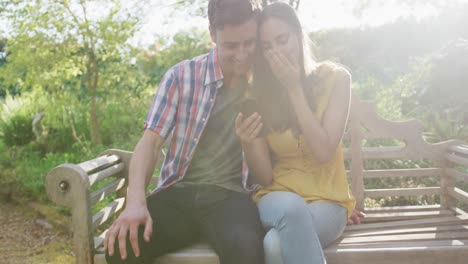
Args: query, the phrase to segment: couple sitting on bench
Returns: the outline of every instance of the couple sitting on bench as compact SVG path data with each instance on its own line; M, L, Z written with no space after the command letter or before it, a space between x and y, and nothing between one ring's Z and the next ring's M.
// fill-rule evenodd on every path
M274 3L261 10L259 4L250 0L210 0L208 7L209 28L215 47L208 53L175 65L163 77L147 115L143 136L136 146L129 168L129 183L125 208L109 229L105 239L106 259L108 263L150 263L157 257L187 246L204 238L218 255L221 264L298 263L326 263L323 249L341 235L348 221L358 223L362 214L354 210L355 201L348 188L341 144L350 106L350 75L343 67L334 64L314 62L309 52L308 42L294 9L283 3ZM153 172L154 166L164 142L171 135L165 162L161 169L158 187L149 196L145 196L146 180Z

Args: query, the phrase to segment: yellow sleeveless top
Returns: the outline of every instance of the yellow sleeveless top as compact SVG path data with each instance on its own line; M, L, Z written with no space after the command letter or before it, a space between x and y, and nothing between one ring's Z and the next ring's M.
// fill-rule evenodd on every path
M320 200L324 200L338 203L347 209L349 218L355 205L355 200L350 191L347 181L341 143L338 147L335 156L326 164L322 165L316 161L313 155L307 146L303 136L295 137L290 129L283 132L272 132L266 137L272 154L273 176L273 182L268 186L259 188L253 196L254 201L258 201L262 197L272 191L288 191L293 192L303 197L306 202L310 202ZM343 77L343 74L348 74L343 68L337 67L330 69L330 65L319 66L317 74L320 79L317 96L315 116L321 121L324 113L327 108L331 93L337 81ZM326 70L320 70L325 67L329 68Z

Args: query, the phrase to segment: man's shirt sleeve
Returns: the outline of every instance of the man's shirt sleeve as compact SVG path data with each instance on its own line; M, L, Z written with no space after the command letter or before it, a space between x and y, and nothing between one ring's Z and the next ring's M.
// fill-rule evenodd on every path
M178 86L177 81L174 75L174 68L171 68L163 77L157 90L150 108L147 114L145 125L145 129L149 129L157 133L165 139L172 130L175 124L178 104Z

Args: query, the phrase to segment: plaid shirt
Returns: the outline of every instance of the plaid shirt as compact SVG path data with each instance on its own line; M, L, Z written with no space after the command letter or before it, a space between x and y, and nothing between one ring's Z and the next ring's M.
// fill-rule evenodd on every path
M153 130L165 139L172 133L172 138L160 174L158 185L153 193L169 187L183 179L192 159L193 155L215 102L218 89L223 86L223 77L219 62L217 49L215 48L208 53L197 57L193 59L180 62L167 71L160 83L146 118L145 128ZM248 169L244 160L242 169L243 185L247 188Z

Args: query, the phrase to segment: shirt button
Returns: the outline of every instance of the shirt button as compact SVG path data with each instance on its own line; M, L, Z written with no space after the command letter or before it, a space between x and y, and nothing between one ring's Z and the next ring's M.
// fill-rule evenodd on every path
M199 138L194 138L195 143L198 139Z
M212 98L210 98L210 102L213 102L214 99Z
M206 120L206 118L202 118L202 121L205 122Z

